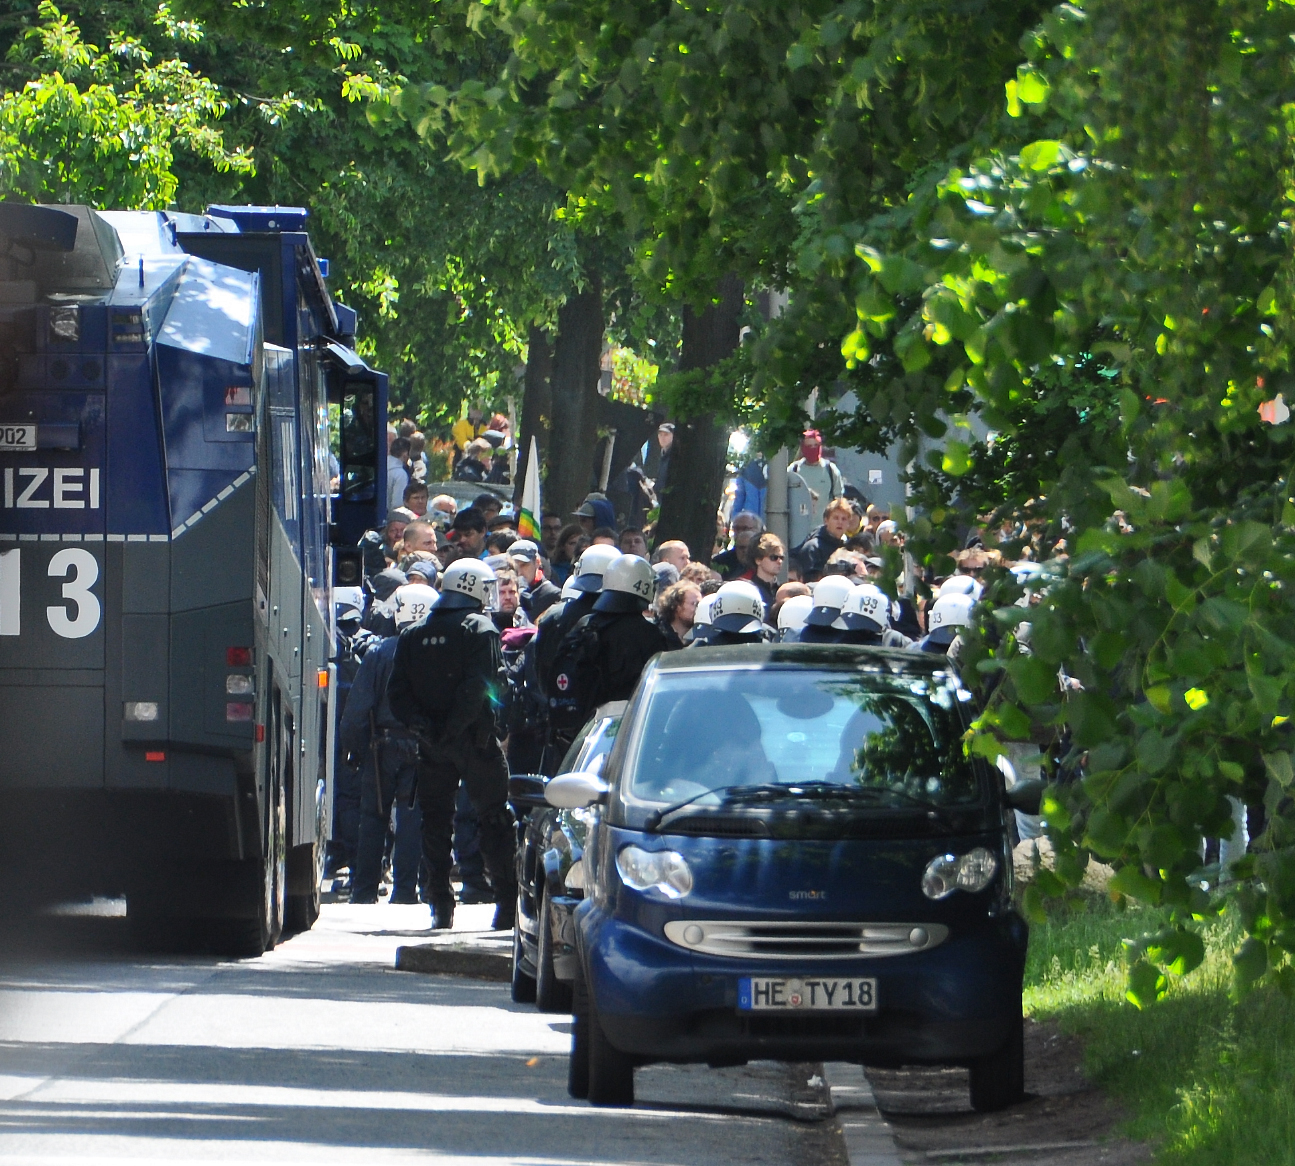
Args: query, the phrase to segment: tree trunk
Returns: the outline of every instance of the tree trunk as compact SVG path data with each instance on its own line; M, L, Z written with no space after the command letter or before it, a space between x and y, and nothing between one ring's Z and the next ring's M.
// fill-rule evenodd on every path
M681 539L689 546L693 561L710 562L716 531L716 512L721 499L726 470L729 427L711 414L676 423L667 481L655 538L656 546L669 539ZM683 314L679 372L710 367L732 354L739 344L739 319L743 304L743 285L735 275L729 273L718 282L716 300L699 315L686 305Z
M591 276L585 290L569 298L559 311L551 380L552 404L550 452L546 505L566 519L590 491L597 435L600 365L604 328L602 287L599 277Z
M548 461L550 432L553 400L551 383L553 360L549 337L540 327L532 325L529 334L522 414L518 439L518 467L514 485L514 505L519 507L527 474L531 436L536 437L539 460L542 468ZM541 516L535 515L537 523Z

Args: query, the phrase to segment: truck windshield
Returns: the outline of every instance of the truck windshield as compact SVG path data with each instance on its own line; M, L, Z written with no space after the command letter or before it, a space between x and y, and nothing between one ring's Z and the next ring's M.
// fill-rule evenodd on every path
M659 675L651 691L622 788L631 800L661 806L695 798L699 807L714 803L744 787L788 787L788 796L798 796L807 787L848 796L857 790L861 804L954 806L978 802L982 793L975 769L963 754L958 684L952 679L792 669L742 670L733 669Z

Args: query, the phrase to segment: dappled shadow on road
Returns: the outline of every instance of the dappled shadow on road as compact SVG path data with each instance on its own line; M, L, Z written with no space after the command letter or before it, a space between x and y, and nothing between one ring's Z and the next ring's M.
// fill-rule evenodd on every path
M120 1137L169 1141L285 1142L355 1148L416 1150L433 1155L591 1161L814 1161L791 1144L804 1136L830 1143L832 1130L808 1128L788 1100L784 1066L762 1064L743 1071L659 1066L638 1071L641 1104L632 1110L598 1109L566 1097L564 1056L512 1057L327 1050L236 1049L142 1045L79 1046L8 1043L0 1046L0 1075L31 1080L31 1088L0 1104L0 1130L4 1139ZM681 1149L693 1144L721 1145L742 1146L742 1157L680 1157ZM747 1157L758 1145L777 1153ZM42 1084L55 1071L59 1080Z

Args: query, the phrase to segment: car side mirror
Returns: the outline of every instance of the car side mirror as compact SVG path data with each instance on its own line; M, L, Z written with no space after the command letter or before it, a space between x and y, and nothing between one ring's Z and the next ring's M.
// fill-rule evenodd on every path
M575 772L555 777L548 782L544 791L544 797L548 804L560 809L573 809L584 808L604 801L609 791L608 784L595 774L586 772Z
M539 774L515 774L510 776L508 787L508 800L515 805L529 810L546 805L545 788L548 778Z
M1032 779L1018 783L1005 791L1006 803L1013 809L1029 815L1039 815L1041 802L1046 783L1038 779Z

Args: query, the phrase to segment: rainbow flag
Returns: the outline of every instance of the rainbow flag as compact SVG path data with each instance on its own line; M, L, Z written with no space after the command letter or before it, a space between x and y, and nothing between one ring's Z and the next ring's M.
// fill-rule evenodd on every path
M517 527L519 538L540 542L540 481L538 452L536 438L532 434L528 454L526 475L522 493Z

